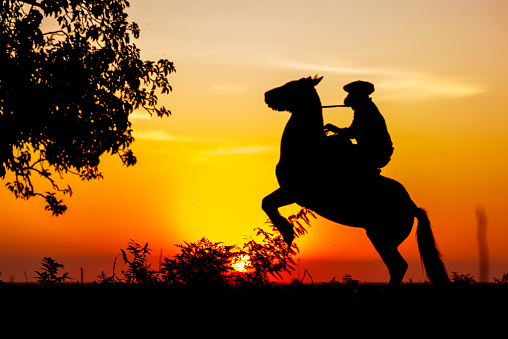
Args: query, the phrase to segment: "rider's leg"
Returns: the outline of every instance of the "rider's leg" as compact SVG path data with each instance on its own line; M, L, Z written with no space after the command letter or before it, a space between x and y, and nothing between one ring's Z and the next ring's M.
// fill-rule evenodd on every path
M279 231L283 237L284 241L290 246L294 238L294 233L292 225L287 221L288 220L279 214L278 208L295 203L294 199L287 192L280 188L266 196L262 201L262 207L263 211L267 214L273 224Z
M408 266L407 262L403 258L398 250L398 246L390 241L385 237L381 236L377 234L370 234L367 231L367 235L371 241L374 246L376 250L380 255L383 261L389 270L390 278L388 286L389 291L397 291L400 287L404 276L407 270Z

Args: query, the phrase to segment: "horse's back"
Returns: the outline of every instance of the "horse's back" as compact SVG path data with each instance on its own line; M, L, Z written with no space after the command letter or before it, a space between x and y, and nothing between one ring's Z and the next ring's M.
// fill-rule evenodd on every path
M403 184L394 179L379 175L378 186L379 184L379 191L385 192L385 193L390 195L394 198L402 199L404 200L411 199L408 192Z
M359 177L355 180L342 178L334 182L333 186L322 186L310 194L306 192L296 201L300 205L306 207L326 218L344 225L363 228L368 231L377 228L381 225L388 228L388 224L397 225L407 225L412 223L416 207L404 186L396 180L379 175L379 176L363 180Z

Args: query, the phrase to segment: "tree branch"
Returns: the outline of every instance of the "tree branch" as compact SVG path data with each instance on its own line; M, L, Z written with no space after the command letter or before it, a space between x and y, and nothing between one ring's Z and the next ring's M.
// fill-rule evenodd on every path
M20 0L20 2L30 5L40 8L44 10L44 8L42 7L40 3L39 3L34 0Z

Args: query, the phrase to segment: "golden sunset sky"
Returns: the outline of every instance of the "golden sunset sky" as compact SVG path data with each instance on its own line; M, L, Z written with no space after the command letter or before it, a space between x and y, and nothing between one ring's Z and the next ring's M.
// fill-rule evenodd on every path
M103 181L83 182L69 175L66 179L75 193L65 199L69 210L61 217L51 217L41 199L17 200L6 188L0 189L0 273L3 281L31 280L43 257L50 256L63 264L74 280L83 266L86 281L92 281L103 271L110 275L114 259L131 239L150 246L155 269L161 250L164 256L172 256L183 241L194 242L205 236L215 242L242 245L267 218L260 207L262 198L278 187L274 171L278 159L280 136L289 117L288 113L271 111L264 103L263 92L292 80L317 74L324 76L317 89L324 105L340 104L345 96L342 86L357 79L373 82L377 90L371 96L385 118L396 150L382 174L402 182L417 205L427 210L449 273L454 271L479 277L476 208L483 207L486 213L491 277L499 278L508 271L508 109L507 99L508 63L508 2L504 0L350 0L344 1L192 0L180 1L132 0L128 19L139 24L142 36L136 42L145 60L170 59L178 71L169 78L174 91L159 100L174 113L169 118L159 119L137 110L131 118L136 140L132 146L139 163L130 169L122 166L119 157L106 155L102 159ZM326 281L348 274L362 281L388 281L388 272L362 230L345 227L317 218L307 234L297 240L299 269L292 278L307 269L315 280ZM413 231L399 249L410 265L406 280L420 281L424 279ZM349 108L324 110L324 120L346 128L354 116ZM286 217L299 209L297 205L282 210Z

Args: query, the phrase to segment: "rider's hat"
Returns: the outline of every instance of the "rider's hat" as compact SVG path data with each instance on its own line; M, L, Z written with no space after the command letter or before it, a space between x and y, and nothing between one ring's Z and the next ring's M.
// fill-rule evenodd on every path
M357 80L359 81L352 82L344 86L343 89L347 92L354 95L367 95L367 96L374 92L374 85L371 83L363 81Z

